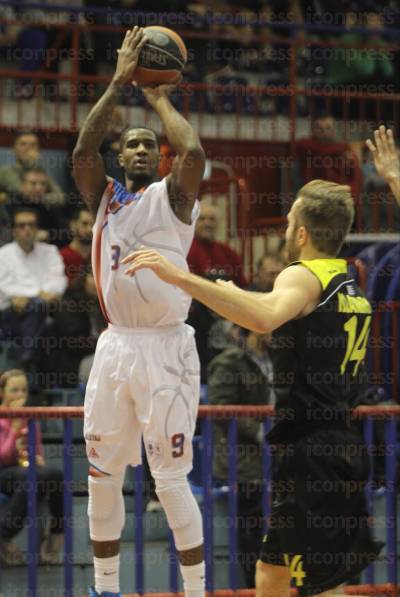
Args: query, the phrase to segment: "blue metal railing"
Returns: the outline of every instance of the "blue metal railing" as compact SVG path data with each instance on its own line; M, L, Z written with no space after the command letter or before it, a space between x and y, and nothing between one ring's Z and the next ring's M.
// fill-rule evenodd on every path
M200 406L200 414L203 418L202 431L203 510L206 570L206 590L214 591L213 506L215 491L212 474L213 460L212 421L214 417L228 419L228 467L229 559L228 568L229 588L234 591L238 586L237 570L238 566L237 523L237 468L236 463L237 441L237 417L254 416L264 419L264 431L268 433L271 423L272 407L226 407ZM36 467L35 463L36 445L36 418L64 418L63 440L65 537L64 554L64 597L73 597L73 514L72 491L72 420L68 417L83 417L83 409L71 407L51 408L27 408L0 410L0 417L29 417L28 448L29 459L28 478L28 514L29 518L28 539L29 560L27 573L28 597L38 597L38 575L37 523ZM396 487L397 445L397 420L400 415L400 406L394 407L361 407L357 409L364 420L364 437L371 459L374 452L374 418L385 419L385 449L386 533L387 583L397 585ZM144 510L143 487L143 467L135 467L135 592L141 595L146 592L144 568L145 547L143 514ZM271 460L269 446L265 441L263 449L264 497L264 512L267 517L270 510L271 476ZM170 542L170 592L178 592L178 562L171 537ZM373 469L366 490L367 502L372 515L373 505ZM367 582L372 584L374 580L374 564L366 572Z

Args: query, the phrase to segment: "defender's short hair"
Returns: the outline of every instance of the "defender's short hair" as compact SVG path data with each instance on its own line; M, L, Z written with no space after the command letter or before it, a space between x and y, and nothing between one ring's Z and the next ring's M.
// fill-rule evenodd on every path
M349 186L322 180L313 180L302 187L296 196L300 201L296 206L298 223L305 226L310 234L313 245L317 250L332 256L337 256L350 229L354 218L354 202Z

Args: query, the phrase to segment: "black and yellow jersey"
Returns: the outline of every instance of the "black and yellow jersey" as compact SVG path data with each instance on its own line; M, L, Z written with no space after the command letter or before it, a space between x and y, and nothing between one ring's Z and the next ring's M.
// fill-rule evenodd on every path
M315 260L293 262L289 267L300 264L310 270L320 281L322 289L320 301L316 309L307 316L287 322L273 333L273 348L271 352L274 368L277 420L273 435L279 435L279 421L295 422L297 427L307 431L333 425L345 421L350 409L358 403L366 390L366 377L363 363L365 358L371 322L372 308L362 291L348 275L346 262L341 259L315 259Z

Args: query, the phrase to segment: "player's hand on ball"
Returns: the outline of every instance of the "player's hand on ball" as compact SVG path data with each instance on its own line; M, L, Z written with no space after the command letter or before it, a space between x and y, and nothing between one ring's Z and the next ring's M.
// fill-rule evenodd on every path
M168 283L174 284L178 278L181 270L175 266L163 256L156 251L144 248L133 252L122 260L120 261L124 265L129 265L125 272L126 275L133 276L138 271L142 269L150 269L162 280Z
M114 82L121 84L129 83L131 81L138 62L140 52L147 39L143 33L143 29L136 26L131 30L127 31L121 47L118 51L118 56L115 74L113 78Z
M148 103L152 106L156 105L160 98L167 97L176 87L182 80L182 76L181 75L177 82L173 84L163 84L155 86L147 86L142 88L142 91Z

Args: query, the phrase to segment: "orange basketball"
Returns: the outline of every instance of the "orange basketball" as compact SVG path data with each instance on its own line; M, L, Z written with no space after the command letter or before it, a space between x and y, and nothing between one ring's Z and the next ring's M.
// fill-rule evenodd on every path
M159 26L150 26L143 29L148 40L142 48L139 56L138 65L133 75L133 79L140 86L159 84L173 84L178 80L187 60L187 49L181 37L171 29Z

